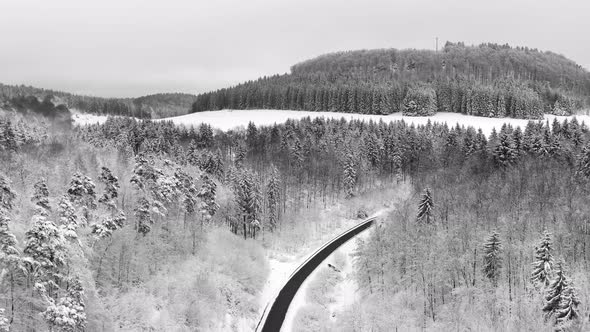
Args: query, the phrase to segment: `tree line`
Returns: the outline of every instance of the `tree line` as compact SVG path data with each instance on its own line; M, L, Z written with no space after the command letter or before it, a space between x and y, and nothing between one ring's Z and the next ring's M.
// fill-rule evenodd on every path
M512 48L506 45L485 44L475 47L469 47L462 44L447 43L442 52L411 50L379 50L344 52L325 55L293 66L290 74L265 77L228 88L202 94L198 96L190 112L225 109L284 109L371 114L388 114L399 112L409 115L431 115L437 112L454 112L472 115L491 117L539 118L545 113L563 115L570 114L587 106L590 93L590 80L588 72L563 56L526 48Z

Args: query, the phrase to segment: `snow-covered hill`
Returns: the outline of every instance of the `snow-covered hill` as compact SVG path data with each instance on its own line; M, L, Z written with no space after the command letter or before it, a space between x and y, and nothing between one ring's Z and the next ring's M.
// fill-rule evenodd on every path
M306 117L316 118L320 117L336 119L342 118L349 120L378 121L382 120L387 122L403 120L408 123L412 123L416 125L425 125L429 119L433 122L446 123L450 126L455 126L457 123L464 126L472 126L476 128L481 128L486 135L490 134L493 128L499 129L505 123L509 123L515 126L525 127L529 120L509 118L490 118L465 115L457 113L439 113L429 117L415 117L403 116L400 112L389 115L374 115L332 112L316 112L281 110L223 110L196 113L156 120L157 121L171 121L178 125L197 126L202 123L206 123L217 129L226 130L247 126L249 122L259 125L271 125L275 123L282 123L289 119L300 119ZM73 116L75 122L81 125L104 122L107 117L82 113L78 113ZM560 121L573 118L573 116L558 116L546 114L543 121L552 121L556 118ZM590 115L579 115L575 117L581 122L590 123Z

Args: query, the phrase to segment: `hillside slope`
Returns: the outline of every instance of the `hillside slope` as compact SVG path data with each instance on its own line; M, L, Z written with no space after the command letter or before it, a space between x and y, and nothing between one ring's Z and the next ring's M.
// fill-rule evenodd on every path
M472 115L494 117L541 118L544 112L567 116L590 105L590 73L574 62L558 54L526 48L494 44L484 44L477 46L466 46L462 43L447 43L440 52L428 50L403 50L389 49L353 51L328 54L294 65L289 74L265 77L229 88L199 95L192 107L192 112L225 109L286 109L316 111L334 111L369 114L386 114L402 112L407 115L431 115L438 111L462 113Z
M22 85L18 86L0 84L0 103L19 109L21 105L41 103L46 100L50 101L57 106L61 106L61 109L76 109L83 112L97 114L112 115L133 116L139 118L157 118L168 117L186 114L197 97L191 94L177 93L162 93L144 96L136 98L106 98L90 96L78 95L66 92L44 89Z

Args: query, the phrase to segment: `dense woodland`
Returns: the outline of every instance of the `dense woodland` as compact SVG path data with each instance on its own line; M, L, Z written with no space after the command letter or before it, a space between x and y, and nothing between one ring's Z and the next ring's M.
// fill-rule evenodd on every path
M199 95L192 107L192 112L226 109L282 109L373 114L388 114L399 112L409 115L431 115L436 112L451 112L490 117L541 118L543 113L570 114L590 106L590 73L572 61L559 54L520 47L513 48L507 45L485 44L474 46L448 42L441 51L388 49L352 51L328 54L294 65L291 69L291 73L262 78L232 87Z
M42 112L46 116L56 116L52 113L62 113L66 110L71 109L95 114L108 115L130 116L138 118L163 118L186 114L197 96L181 93L163 93L144 96L136 98L106 98L78 95L65 92L43 89L23 85L17 86L0 84L0 108L20 110L26 109L33 110L38 109L35 104L52 103L59 108L56 112Z
M300 225L307 229L322 221L301 214L361 199L368 193L380 193L406 182L413 186L413 194L403 200L359 248L354 261L363 296L339 324L339 329L389 331L393 325L402 330L425 329L432 330L552 330L556 328L587 331L590 308L589 260L590 256L590 211L587 204L590 172L590 133L587 126L574 120L558 123L529 123L525 129L504 126L487 137L476 129L433 124L415 127L402 122L386 123L316 119L306 119L265 127L251 125L242 130L219 132L204 124L195 128L176 127L172 123L110 117L104 124L70 128L38 115L3 112L0 124L0 263L0 327L17 331L184 330L235 330L237 322L226 322L226 314L255 323L259 308L258 298L268 272L265 250L276 239L292 244Z

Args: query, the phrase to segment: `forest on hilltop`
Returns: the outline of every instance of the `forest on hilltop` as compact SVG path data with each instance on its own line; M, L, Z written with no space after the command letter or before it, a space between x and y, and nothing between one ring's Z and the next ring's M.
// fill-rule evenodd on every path
M472 115L492 117L539 118L545 113L568 115L590 106L590 72L561 55L529 48L487 43L476 46L448 42L440 52L410 49L406 50L388 49L351 51L328 54L293 65L291 73L262 78L235 86L199 95L192 107L192 112L226 109L283 109L378 114L401 112L408 115L431 115L437 112L454 112Z
M402 330L524 330L550 331L554 329L588 330L590 307L590 211L587 201L590 185L590 130L576 120L548 123L529 122L525 129L505 125L489 137L473 128L435 124L414 127L402 121L393 123L316 119L289 120L285 123L224 132L212 130L210 126L178 127L171 123L111 116L105 123L54 131L46 122L4 112L0 122L0 263L0 328L65 331L92 330L235 330L240 318L254 325L260 308L258 301L268 275L267 249L274 247L295 250L314 234L344 215L325 214L331 206L351 214L361 208L371 212L388 204L389 194L403 183L411 184L412 190L358 248L355 257L355 277L361 295L355 305L345 308L335 327L330 316L318 311L316 323L328 330L353 331L364 329L390 332L392 325Z
M83 112L101 115L108 115L129 116L139 118L162 118L186 114L196 99L194 95L182 93L163 93L148 95L136 98L105 98L72 94L66 92L44 89L21 85L19 86L0 84L0 107L6 110L13 109L17 111L38 110L38 104L47 103L52 103L58 110L49 110L46 106L42 115L57 116L73 109Z

